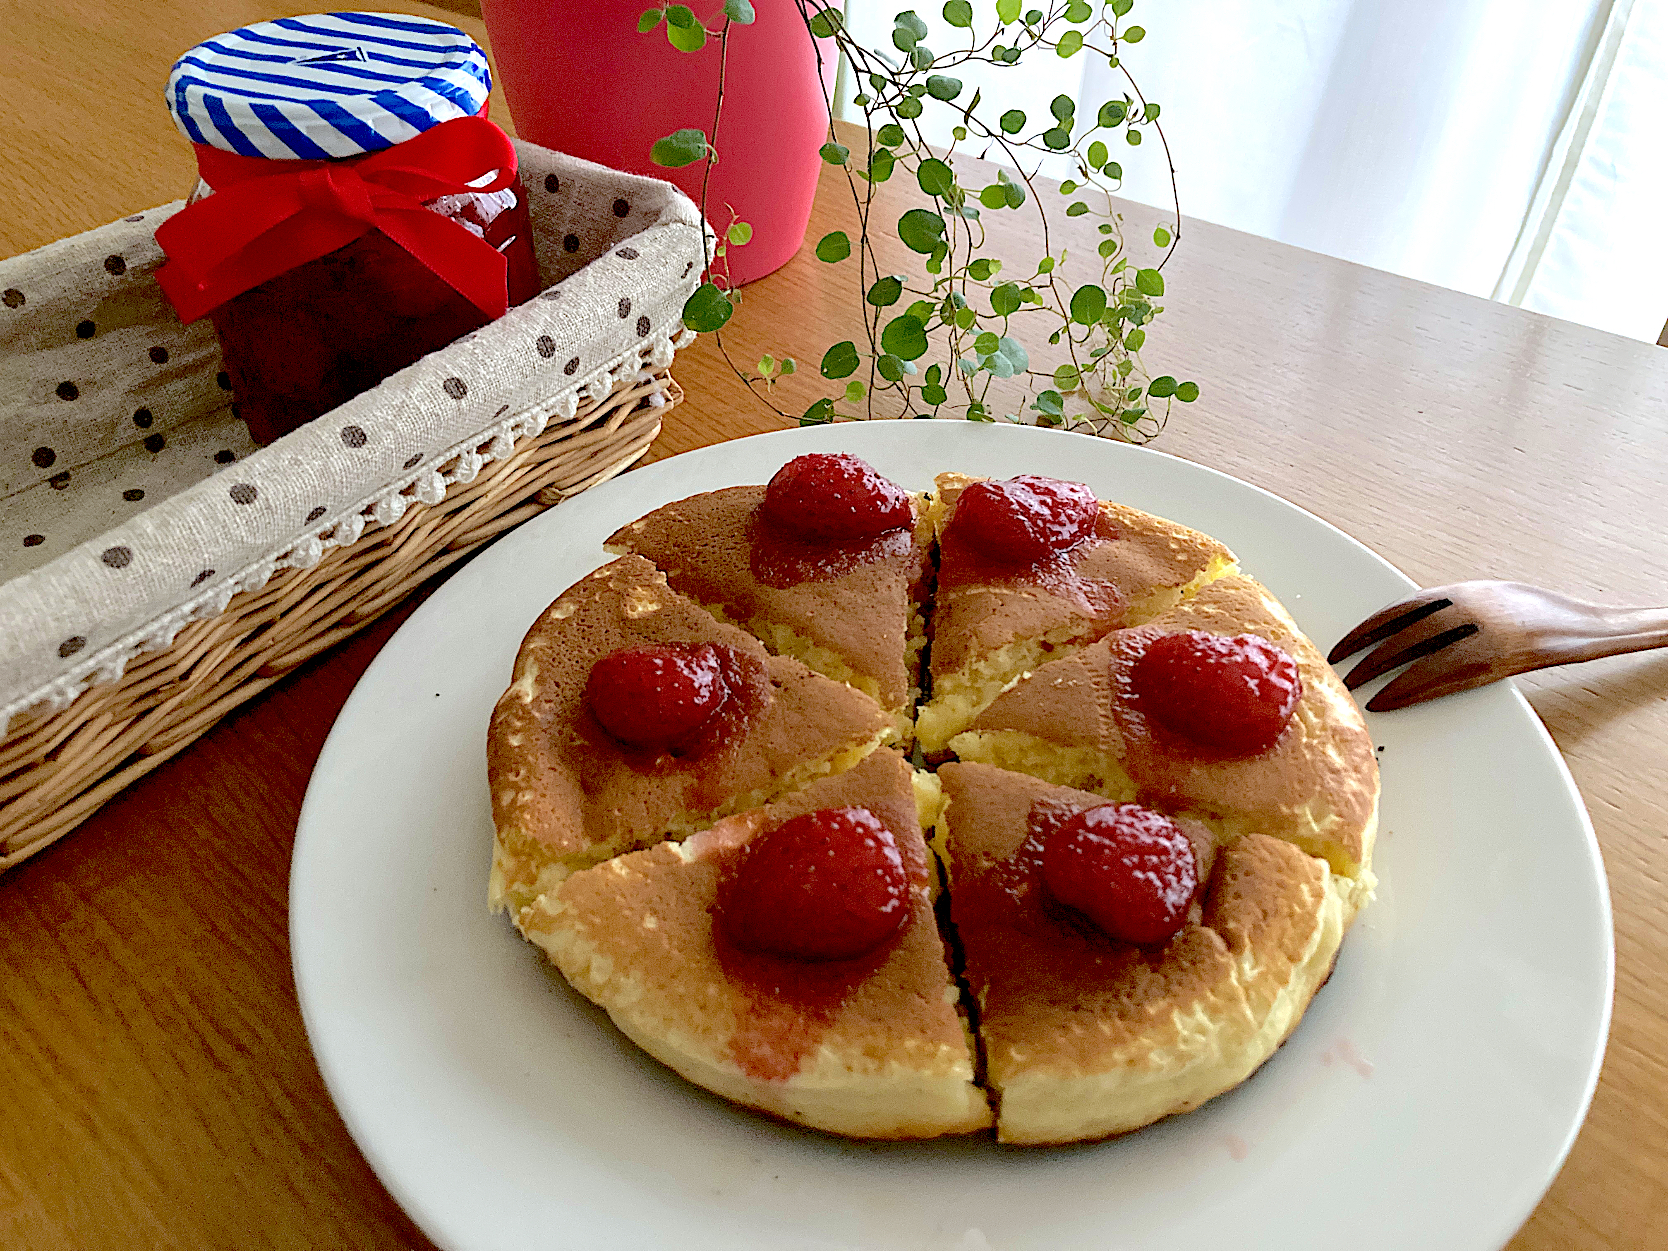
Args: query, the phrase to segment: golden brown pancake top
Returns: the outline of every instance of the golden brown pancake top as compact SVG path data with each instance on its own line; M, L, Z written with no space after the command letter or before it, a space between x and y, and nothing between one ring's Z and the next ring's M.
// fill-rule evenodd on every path
M1046 896L1030 817L1037 804L1078 811L1106 803L1104 798L982 764L953 763L939 769L945 795L952 917L966 957L966 976L980 1009L979 1024L995 1082L1023 1072L1089 1073L1116 1063L1136 1065L1181 1043L1176 1013L1203 1001L1222 1011L1245 1013L1249 994L1271 1000L1307 944L1325 888L1326 866L1286 843L1254 834L1220 848L1188 922L1167 944L1147 948L1117 941ZM1250 948L1266 964L1244 989L1235 978L1235 961Z
M924 1067L936 1055L946 1070L953 1059L967 1060L965 1037L953 1004L946 1001L949 973L927 889L927 859L907 763L897 751L883 748L843 774L821 780L777 803L724 821L680 846L662 844L575 874L558 886L559 917L539 906L528 913L530 934L559 924L576 928L614 964L615 976L635 977L646 989L633 1011L665 1011L669 1020L756 1079L777 1081L792 1076L821 1045L830 1045L859 1072L879 1072L903 1050L908 1064ZM803 813L848 806L867 807L891 830L911 875L911 915L898 935L872 952L846 961L810 963L736 951L712 923L720 879L751 838Z
M1351 871L1367 857L1379 786L1374 746L1358 708L1329 665L1260 583L1235 575L1210 582L1195 595L1141 627L1116 632L1078 653L1044 665L993 701L973 720L972 731L1016 730L1063 747L1091 747L1120 761L1139 791L1139 799L1167 810L1192 809L1212 816L1237 818L1266 833L1328 843L1336 848L1335 867ZM1146 718L1129 685L1129 669L1153 637L1192 630L1224 635L1255 633L1283 648L1297 660L1304 691L1283 735L1270 750L1248 757L1226 758L1206 752Z
M769 656L757 641L667 587L664 576L639 557L625 556L574 584L539 617L521 645L513 684L496 705L489 732L488 763L495 822L500 833L515 827L554 856L597 859L662 835L686 814L716 813L733 797L775 790L785 773L879 734L890 722L873 700L788 658ZM717 643L732 647L768 678L767 701L724 745L703 754L681 757L628 749L607 736L586 705L584 693L591 666L603 656L624 647L673 642Z
M909 619L930 578L930 524L917 504L917 529L848 544L804 542L764 522L760 516L765 486L740 486L697 495L665 506L619 529L606 543L608 550L638 553L665 571L671 587L743 624L764 621L776 623L843 658L854 672L876 681L880 702L890 710L907 705L917 676L907 671L905 660Z
M1075 641L1091 640L1129 622L1155 592L1184 586L1216 562L1232 562L1233 554L1216 540L1188 528L1123 505L1102 501L1095 536L1038 570L1012 570L980 557L975 547L958 538L953 528L955 505L963 489L980 479L957 473L943 473L936 479L940 506L934 509L941 549L929 669L935 677L953 673L1015 641L1069 629Z

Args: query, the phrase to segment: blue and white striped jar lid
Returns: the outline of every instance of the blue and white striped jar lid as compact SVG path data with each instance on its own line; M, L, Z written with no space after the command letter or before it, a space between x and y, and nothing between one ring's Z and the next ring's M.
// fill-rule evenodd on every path
M191 141L244 155L279 159L348 157L388 148L445 121L480 113L492 84L485 55L467 34L442 22L400 14L332 13L264 21L212 38L186 52L173 66L168 83L168 102L177 126Z

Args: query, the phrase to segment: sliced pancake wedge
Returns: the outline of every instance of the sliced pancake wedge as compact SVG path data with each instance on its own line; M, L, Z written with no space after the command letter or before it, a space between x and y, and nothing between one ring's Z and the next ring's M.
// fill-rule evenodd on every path
M668 836L683 837L730 813L748 810L825 775L842 772L894 733L888 714L863 693L811 671L792 658L769 655L748 633L721 622L667 585L664 575L640 557L625 557L599 569L564 592L535 622L519 650L512 684L496 706L489 730L488 770L496 834L489 893L490 905L513 916L571 872ZM623 647L672 642L715 643L735 649L756 679L755 705L727 739L708 751L682 756L631 751L604 731L584 701L587 680L594 662Z
M605 544L609 552L640 554L665 572L671 587L754 634L774 653L795 657L816 671L849 684L869 695L893 716L902 744L911 738L925 636L923 605L930 587L932 529L923 500L915 500L916 526L870 540L825 543L800 539L768 524L759 513L767 489L761 485L720 489L669 504L619 529Z
M1199 857L1206 870L1188 922L1168 943L1151 949L1118 942L1048 896L1040 871L1041 842L1055 825L1105 799L985 765L953 763L939 769L945 799L937 835L948 866L951 916L965 956L965 978L974 997L988 1085L997 1099L997 1136L1004 1143L1049 1144L1094 1139L1135 1129L1168 1115L1189 1110L1246 1079L1286 1039L1329 972L1347 922L1348 906L1327 863L1279 840L1251 833ZM1200 851L1198 826L1183 822Z
M1225 837L1258 832L1280 838L1324 859L1353 886L1359 904L1372 892L1371 855L1376 828L1379 779L1374 748L1361 712L1337 676L1271 593L1250 577L1227 575L1142 626L1117 632L1075 654L1042 666L994 700L951 745L961 759L989 763L1104 795L1202 815ZM1285 649L1297 662L1303 690L1288 727L1271 750L1245 758L1215 758L1151 722L1130 690L1129 671L1147 644L1158 635L1188 631L1226 635L1254 633Z
M929 894L936 875L921 830L938 809L936 786L918 786L899 752L883 748L844 774L823 779L772 805L730 818L680 844L664 843L574 874L537 900L524 915L523 932L549 955L574 987L606 1010L625 1035L685 1078L726 1098L800 1124L862 1138L918 1138L972 1131L990 1125L990 1107L974 1080L974 1060ZM713 917L722 878L750 840L801 814L839 807L866 807L892 831L909 877L911 911L899 934L865 956L812 964L739 951L723 936Z
M1095 536L1038 569L1010 569L987 559L952 526L961 491L979 479L954 472L938 476L931 516L939 545L939 567L931 627L930 700L918 711L916 729L923 750L934 756L1014 679L1046 662L1093 642L1113 629L1142 623L1234 567L1234 554L1212 538L1156 516L1102 500Z

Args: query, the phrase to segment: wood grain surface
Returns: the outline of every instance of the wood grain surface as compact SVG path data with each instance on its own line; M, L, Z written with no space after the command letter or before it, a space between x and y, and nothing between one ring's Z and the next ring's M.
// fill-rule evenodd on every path
M404 610L335 653L311 663L107 806L75 835L0 880L0 1247L427 1248L357 1152L322 1088L297 1011L286 938L288 860L306 781L335 713ZM1146 355L1154 370L1200 381L1202 398L1177 410L1158 447L1280 493L1348 531L1427 585L1473 577L1515 578L1614 603L1668 604L1668 351L1190 221ZM1592 1111L1563 1172L1511 1246L1516 1251L1668 1248L1668 654L1645 653L1536 675L1521 682L1567 759L1592 814L1609 871L1618 932L1615 1019L1606 1065ZM189 44L277 11L249 0L181 0L138 7L105 0L4 0L0 16L0 254L9 255L184 194L191 162L161 103L168 65ZM813 398L820 350L854 330L850 267L823 266L808 254L750 289L724 343L738 362L791 353L808 367L780 397L792 412ZM746 393L707 337L680 356L676 372L688 395L654 451L656 457L788 424ZM828 173L808 237L854 224L843 180ZM1017 261L1041 255L1031 226L1011 220L994 250ZM381 0L378 7L447 16L485 39L465 0L445 9ZM1128 237L1145 238L1156 215L1131 206ZM1086 229L1067 241L1086 257L1096 240Z

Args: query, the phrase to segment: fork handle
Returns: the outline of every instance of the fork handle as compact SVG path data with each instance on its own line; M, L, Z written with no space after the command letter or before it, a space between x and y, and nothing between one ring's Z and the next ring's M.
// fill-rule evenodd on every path
M1537 667L1595 659L1668 646L1668 607L1631 609L1604 609L1593 614L1590 626L1586 623L1559 631L1564 637L1550 639L1541 649L1550 658Z

